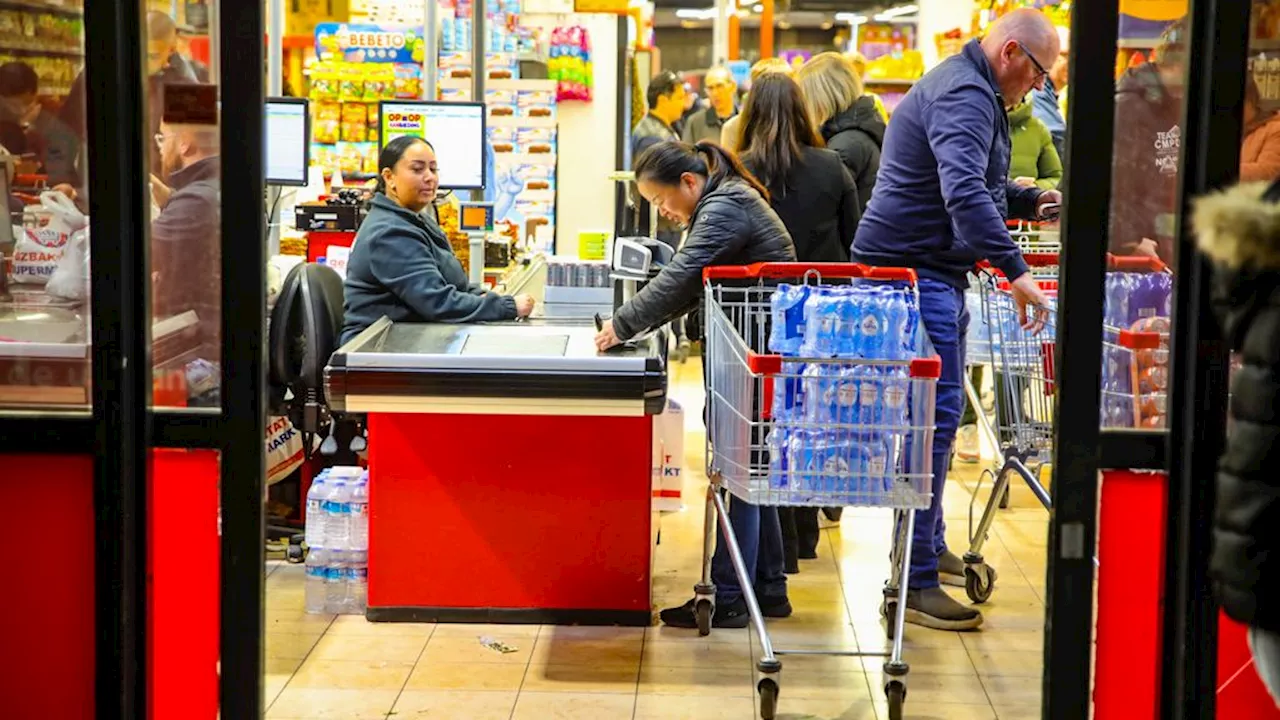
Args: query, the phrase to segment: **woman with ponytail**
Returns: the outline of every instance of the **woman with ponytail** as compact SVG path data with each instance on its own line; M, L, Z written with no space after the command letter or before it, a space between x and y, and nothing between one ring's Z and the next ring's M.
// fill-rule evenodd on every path
M699 307L703 291L702 269L712 266L795 261L796 253L789 233L769 204L769 192L742 165L736 157L713 142L705 141L692 145L676 142L663 142L646 150L635 162L635 176L640 194L664 216L689 229L685 240L671 262L632 299L620 307L595 338L597 347L603 351L647 329L659 327ZM776 508L755 506L733 499L730 503L729 517L761 607L765 617L788 617L791 613L783 571L782 536ZM749 620L740 585L724 544L719 542L712 563L712 579L716 587L716 608L711 623L718 628L743 628ZM696 628L693 600L682 606L661 611L662 622L675 627ZM690 339L698 339L695 323L689 329ZM763 436L752 441L763 445Z
M345 343L385 315L395 322L464 323L509 320L530 315L535 304L532 296L503 296L473 285L432 212L438 186L438 163L432 146L421 138L402 136L391 141L381 150L376 191L353 245L344 286L344 326L341 343Z

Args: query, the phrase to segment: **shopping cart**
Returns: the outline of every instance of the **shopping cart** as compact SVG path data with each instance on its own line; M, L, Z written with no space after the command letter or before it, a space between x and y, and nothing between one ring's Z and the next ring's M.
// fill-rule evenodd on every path
M849 264L788 264L709 268L704 270L708 391L707 489L701 582L695 586L695 611L700 635L710 633L716 590L710 575L715 531L718 524L763 652L757 667L761 717L768 720L776 714L782 664L777 657L790 654L885 657L886 690L891 718L901 719L908 667L901 657L906 605L904 579L910 563L910 540L915 512L930 505L936 384L942 367L937 357L921 358L918 349L897 360L786 357L768 352L772 318L771 298L782 280L818 287L831 279L855 283L892 283L918 305L914 271ZM897 609L888 626L892 642L889 652L786 650L773 647L731 526L724 491L734 496L728 501L777 506L859 506L892 509L895 521L890 577L883 591Z
M985 330L970 349L970 354L990 364L995 374L996 399L993 418L982 411L978 391L966 374L964 389L976 412L979 429L996 453L995 469L985 468L970 502L970 546L964 556L966 593L974 603L986 602L994 589L997 572L985 562L982 551L998 508L1006 506L1011 475L1019 475L1047 510L1051 508L1050 496L1040 481L1040 469L1052 461L1053 424L1056 416L1056 392L1054 367L1056 328L1056 307L1035 309L1045 317L1044 329L1034 333L1024 330L1008 281L995 270L978 270L975 286L979 289L980 316L970 322L980 322ZM973 513L983 481L991 480L993 489L976 529L973 524ZM1042 290L1052 299L1056 299L1057 280L1037 280Z
M970 546L964 556L966 593L974 603L984 603L993 592L997 576L995 569L985 563L982 551L998 508L1006 506L1012 475L1020 477L1047 511L1053 509L1050 496L1040 479L1042 469L1052 462L1054 423L1056 419L1056 307L1040 308L1046 319L1045 327L1035 334L1023 329L1008 282L996 271L987 269L977 272L981 312L975 322L982 323L987 333L980 334L971 351L989 362L996 372L995 420L980 410L977 390L966 376L965 389L970 402L975 404L979 428L997 454L994 468L985 469L970 502ZM1104 323L1103 354L1104 374L1100 402L1104 425L1133 427L1164 420L1169 340L1167 319L1154 317L1127 327ZM1110 257L1109 269L1116 273L1149 269L1150 260ZM976 528L973 522L974 508L985 481L992 481L992 490ZM1056 305L1057 280L1038 280L1040 287Z

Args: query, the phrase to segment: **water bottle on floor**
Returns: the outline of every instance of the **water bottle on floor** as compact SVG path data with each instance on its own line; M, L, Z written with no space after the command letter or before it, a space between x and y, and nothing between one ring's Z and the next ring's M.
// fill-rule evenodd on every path
M309 548L315 548L325 545L324 537L326 518L323 506L325 496L330 491L329 482L330 471L326 469L314 478L306 497L305 542Z
M305 568L304 597L305 612L310 613L321 613L325 611L327 596L327 573L328 553L321 547L312 545L306 557Z
M367 551L353 550L348 555L345 571L346 587L345 612L349 614L363 615L367 609L368 576Z
M324 612L332 614L342 614L346 608L346 575L347 571L346 552L338 550L329 550L325 576L325 597Z
M368 525L369 515L369 488L367 475L362 475L352 487L348 505L350 522L350 548L354 551L368 551L369 529Z
M323 504L326 520L324 538L324 545L335 551L344 551L349 549L351 540L350 529L350 486L347 481L340 479L332 483Z

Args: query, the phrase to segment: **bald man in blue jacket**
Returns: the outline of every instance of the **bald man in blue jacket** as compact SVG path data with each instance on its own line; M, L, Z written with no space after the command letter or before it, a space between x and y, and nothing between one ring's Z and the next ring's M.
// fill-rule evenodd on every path
M922 78L899 104L886 133L875 191L857 231L852 250L855 261L873 265L915 268L919 277L921 321L943 365L937 391L931 506L916 513L907 599L907 622L944 630L974 630L983 623L978 610L953 600L940 586L940 582L963 585L964 562L946 548L941 506L952 446L964 404L962 382L965 363L965 336L969 321L964 296L970 269L985 259L1011 279L1012 293L1025 326L1035 331L1044 327L1046 301L1006 228L1006 217L1033 218L1052 215L1061 199L1059 192L1019 187L1008 181L1010 140L1007 110L1020 103L1029 90L1042 87L1049 73L1041 58L1050 63L1059 55L1059 37L1046 15L1034 10L1016 10L994 23L984 39L969 42L958 55L948 58Z

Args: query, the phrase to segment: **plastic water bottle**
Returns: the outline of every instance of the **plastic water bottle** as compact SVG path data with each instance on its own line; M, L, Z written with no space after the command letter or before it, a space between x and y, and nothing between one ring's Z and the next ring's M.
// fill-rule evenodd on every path
M885 359L885 338L887 327L886 304L882 295L868 288L865 292L862 303L862 315L859 327L860 333L857 344L857 357L870 360Z
M309 548L316 548L325 545L326 515L323 506L325 496L330 490L328 483L330 472L327 468L317 476L313 480L306 497L305 542Z
M327 551L320 546L311 545L306 557L305 566L304 599L306 613L323 613L326 607L327 597L327 564L329 560Z
M340 614L345 612L347 604L346 579L347 565L345 551L331 550L328 553L328 561L325 565L325 599L324 608L325 612L333 614Z
M792 431L786 427L775 425L766 438L766 442L770 455L770 468L769 479L770 487L776 489L785 489L789 487L788 463L789 437Z
M363 551L367 552L369 536L369 488L367 476L363 476L352 486L348 505L350 522L350 549L354 551Z
M368 580L368 556L367 551L353 550L348 555L344 573L346 593L344 611L349 614L364 614L367 608Z
M351 536L351 523L349 503L350 497L350 489L346 480L339 479L333 482L323 504L326 519L325 532L325 546L336 552L343 552L350 548Z
M805 334L805 305L810 293L810 288L806 285L795 286L781 283L771 297L772 325L770 332L769 348L771 352L786 355L795 355L799 353Z
M805 356L814 357L831 357L835 355L837 340L840 324L839 306L835 296L828 288L814 288L809 293L804 305L804 339L800 353Z
M910 309L903 291L895 288L888 288L885 294L886 316L886 328L884 346L889 360L905 360L911 358L911 343L908 337Z

